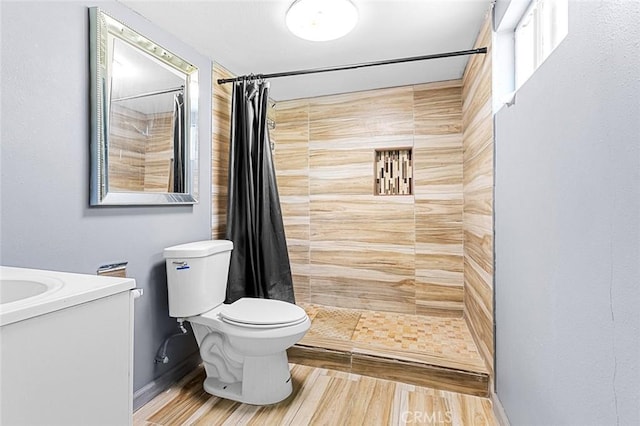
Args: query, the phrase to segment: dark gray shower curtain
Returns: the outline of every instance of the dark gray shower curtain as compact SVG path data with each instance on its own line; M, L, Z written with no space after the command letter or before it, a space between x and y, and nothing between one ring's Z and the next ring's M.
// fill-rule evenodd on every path
M268 105L268 84L245 81L234 82L232 102L226 238L234 242L228 279L226 303L231 303L242 297L252 297L274 299L295 303L290 266L272 156L266 118Z
M173 130L173 168L172 172L173 180L171 192L181 193L185 192L185 158L183 150L185 146L186 135L185 118L184 97L182 93L176 93L174 97Z

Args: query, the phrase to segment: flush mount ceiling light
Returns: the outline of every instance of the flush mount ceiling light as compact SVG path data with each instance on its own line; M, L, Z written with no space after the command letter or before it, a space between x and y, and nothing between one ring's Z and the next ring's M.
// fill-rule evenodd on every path
M349 0L296 0L290 7L286 14L286 22L287 26L292 33L301 38L312 41L327 41L339 38L350 32L356 25L358 18L358 13L354 4Z

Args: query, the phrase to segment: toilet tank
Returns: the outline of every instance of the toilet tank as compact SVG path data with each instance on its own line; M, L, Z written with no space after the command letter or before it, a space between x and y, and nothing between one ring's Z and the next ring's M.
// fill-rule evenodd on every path
M227 240L206 240L174 246L164 249L164 258L166 259L169 313L171 317L181 318L198 315L208 311L223 303L226 297L226 290L229 264L233 243Z

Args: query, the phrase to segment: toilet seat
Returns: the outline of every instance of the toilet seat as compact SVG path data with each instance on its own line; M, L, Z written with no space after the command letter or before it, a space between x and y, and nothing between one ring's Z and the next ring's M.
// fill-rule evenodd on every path
M272 329L292 326L304 323L308 318L305 310L298 306L290 303L272 299L242 298L231 304L227 305L220 305L212 310L188 319L195 322L203 324L219 322L225 323L229 325L246 329Z
M221 317L222 321L228 324L236 326L245 328L260 329L271 329L275 328L286 327L300 324L304 322L307 318L302 318L299 320L288 323L274 324L251 324L239 322L232 321Z
M305 310L291 303L272 299L242 298L229 305L223 305L220 311L220 318L224 321L236 325L250 327L267 327L286 326L296 324L302 322L307 316Z

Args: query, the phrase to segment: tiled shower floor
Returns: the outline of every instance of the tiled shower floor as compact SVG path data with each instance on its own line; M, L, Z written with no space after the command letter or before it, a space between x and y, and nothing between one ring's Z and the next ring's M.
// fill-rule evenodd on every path
M311 329L299 343L288 351L291 362L334 369L432 387L484 396L488 394L488 372L463 318L448 318L340 308L301 303L312 321Z

